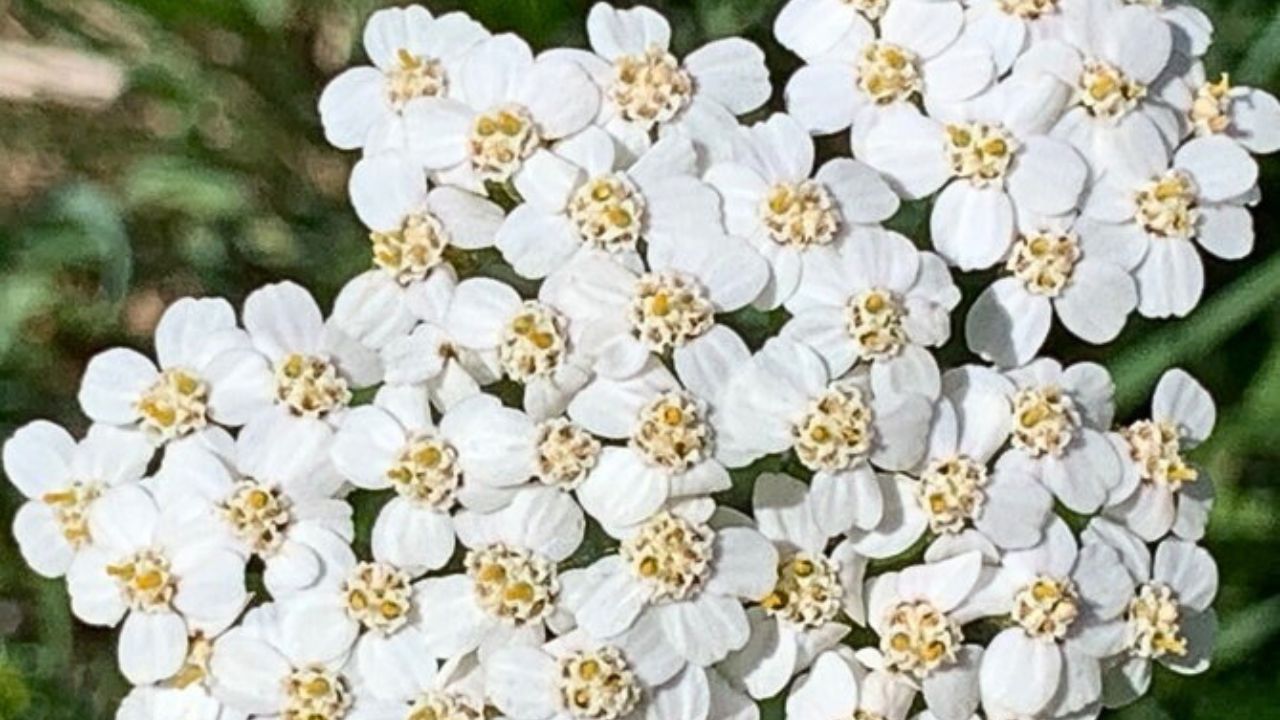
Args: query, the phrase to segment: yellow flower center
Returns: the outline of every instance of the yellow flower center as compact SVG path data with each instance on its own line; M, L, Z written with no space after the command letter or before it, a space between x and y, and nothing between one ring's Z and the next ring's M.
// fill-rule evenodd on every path
M849 469L869 453L874 439L873 413L862 389L850 383L837 382L832 384L819 396L812 401L800 421L792 428L793 446L799 459L807 468L817 471L836 471Z
M295 670L286 681L286 702L281 714L282 720L342 720L347 717L353 703L353 698L345 680L334 672L318 667Z
M817 628L831 622L839 612L844 591L838 576L838 567L835 562L820 555L800 551L779 564L778 579L774 589L759 602L767 613L784 621L805 628Z
M635 534L621 543L620 555L626 561L632 572L648 589L651 601L678 601L690 598L698 592L710 574L715 533L709 526L694 523L664 510L649 518Z
M1079 424L1079 416L1070 397L1054 386L1021 389L1013 396L1014 424L1012 438L1013 446L1025 451L1034 457L1040 457L1045 455L1060 456L1071 441Z
M1171 589L1163 584L1153 582L1142 585L1128 607L1126 618L1126 644L1131 654L1138 657L1153 659L1167 655L1182 656L1187 655L1187 639L1181 635L1180 620L1181 613L1179 605Z
M1022 236L1013 246L1006 264L1006 270L1023 283L1028 292L1048 297L1058 297L1069 283L1076 265L1081 257L1079 241L1074 233L1037 232L1033 234Z
M457 451L435 435L427 433L412 438L402 451L396 463L387 472L387 476L398 494L420 505L444 512L452 508L462 481L462 473L457 461Z
M555 565L547 559L528 550L499 543L467 553L464 564L467 572L473 582L475 596L480 607L495 617L510 625L521 626L542 620L554 610L554 604L559 591L559 583Z
M316 418L347 406L352 396L345 379L339 374L335 365L325 358L297 353L291 353L278 362L275 369L276 395L278 401L284 404L292 414L303 417Z
M450 242L443 226L435 216L424 212L407 216L399 229L387 232L371 232L370 237L374 264L386 272L402 285L423 280L431 269L443 262L445 250Z
M576 227L583 243L592 248L615 252L634 250L641 237L645 206L643 198L633 184L624 175L615 173L594 178L577 189L569 202L568 213Z
M207 424L208 385L194 373L180 369L170 369L162 372L153 384L141 396L136 404L141 427L148 435L166 441L182 437L204 428Z
M210 662L213 651L213 641L200 632L196 632L189 638L187 655L182 667L178 672L164 682L163 686L176 689L184 689L196 685L204 685L210 674Z
M88 512L91 505L100 495L102 488L98 483L83 481L73 481L72 484L62 489L46 493L40 498L51 510L64 538L75 550L83 547L91 541L88 520Z
M909 100L923 89L923 81L918 68L915 54L903 47L883 41L871 41L862 51L856 62L856 83L859 88L872 102L882 105Z
M1147 91L1145 86L1128 78L1121 70L1105 62L1097 60L1090 60L1085 63L1084 68L1077 82L1076 92L1077 102L1084 107L1095 117L1117 119L1129 113L1145 98Z
M1057 11L1058 0L997 0L997 7L1007 14L1030 20L1034 20Z
M976 518L986 499L984 490L988 479L987 470L983 465L964 455L958 455L954 457L932 461L921 474L917 489L917 497L929 520L931 530L936 533L957 533L964 529L967 522Z
M1011 617L1031 638L1062 640L1079 614L1078 599L1074 586L1069 580L1040 576L1016 593Z
M613 647L603 647L598 649L574 651L558 659L558 693L563 710L577 720L619 720L632 714L642 699L642 688L632 669L619 650Z
M1001 182L1009 170L1020 146L1016 139L999 125L983 123L956 123L945 126L946 155L954 177L969 180L975 187L985 187Z
M650 131L655 125L669 122L687 106L693 95L693 82L689 74L681 68L678 61L672 54L655 46L642 54L621 56L614 61L613 78L606 94L624 119Z
M1223 133L1230 128L1232 120L1230 112L1232 102L1230 76L1223 72L1217 82L1207 82L1198 88L1189 113L1189 118L1197 135L1203 136Z
M711 430L705 421L703 409L695 398L684 392L672 391L661 394L640 410L637 424L631 435L630 445L641 452L649 462L674 474L683 472L706 458L709 454L711 442Z
M442 95L447 87L446 74L443 66L438 60L421 57L401 47L397 52L397 65L386 74L387 92L394 109L400 110L410 100L422 97L434 97Z
M628 316L635 335L655 352L663 353L707 332L714 325L714 308L703 290L693 278L675 272L651 272L643 275L637 282L634 296L628 309Z
M114 578L127 605L134 610L146 612L162 611L169 608L177 588L176 578L171 574L169 561L161 552L151 549L139 551L115 564L106 566L106 574Z
M1149 182L1138 191L1135 201L1135 220L1150 234L1165 238L1189 239L1195 235L1200 214L1197 205L1197 193L1195 185L1188 175L1178 170L1170 170Z
M225 501L220 505L219 510L224 518L230 525L235 535L247 544L256 553L263 557L277 552L284 540L284 534L291 521L290 501L279 488L266 486L252 479L246 479L240 481Z
M352 571L344 583L342 590L347 614L367 629L386 635L391 635L407 623L412 609L412 590L408 574L390 565L382 563L361 562Z
M763 223L771 239L779 245L803 249L816 245L829 245L835 238L840 226L839 214L827 190L818 181L804 180L797 183L779 183L770 190L761 203L760 214Z
M900 602L889 611L888 622L879 646L888 667L897 672L911 674L918 678L924 678L939 667L954 662L963 640L959 625L927 601Z
M1195 482L1198 478L1198 471L1186 463L1181 454L1181 438L1177 427L1169 423L1144 420L1135 422L1120 431L1128 447L1130 456L1136 465L1141 478L1146 482L1160 484L1175 492L1179 491L1185 483Z
M865 360L871 360L891 357L897 354L908 341L903 326L904 308L895 294L888 290L879 288L871 288L858 293L848 300L845 311L847 332L855 344L859 357Z
M432 691L421 696L410 706L404 720L485 720L486 714L483 706L464 696L457 694Z
M574 489L582 483L596 463L601 450L601 444L595 437L567 419L557 418L539 424L538 454L539 480L545 484L568 490Z
M511 104L479 115L475 120L469 137L468 146L472 166L483 180L505 183L537 149L541 145L542 139L530 113L522 106Z
M557 369L567 353L567 343L563 317L553 309L535 300L524 301L520 310L507 322L498 349L499 360L506 375L517 382L526 382L532 378L549 376Z

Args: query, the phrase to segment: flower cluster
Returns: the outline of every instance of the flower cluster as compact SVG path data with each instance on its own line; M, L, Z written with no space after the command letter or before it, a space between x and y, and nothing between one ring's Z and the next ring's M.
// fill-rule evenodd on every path
M318 101L326 138L337 148L362 151L349 179L352 206L369 231L370 269L349 281L327 315L304 287L286 282L258 288L238 312L224 299L180 299L156 327L154 359L130 349L108 349L89 362L78 399L92 426L81 440L45 420L22 427L4 444L4 472L26 498L13 529L33 571L66 581L77 618L119 631L119 668L133 686L119 720L483 720L754 720L758 701L783 695L790 720L1020 720L1093 717L1145 694L1155 661L1180 674L1205 670L1212 650L1217 569L1200 542L1214 494L1188 453L1214 428L1214 400L1187 372L1170 369L1156 387L1149 418L1118 425L1108 371L1038 356L1054 320L1089 344L1114 340L1133 311L1152 319L1187 315L1203 292L1202 252L1232 260L1251 252L1258 154L1280 150L1280 102L1204 71L1212 23L1177 0L788 0L775 21L776 39L804 62L785 85L785 113L763 114L774 91L761 49L738 37L677 54L666 19L651 9L595 5L586 20L590 49L534 50L457 12L435 17L420 6L383 10L370 17L363 40L370 63L335 77ZM968 310L963 339L985 363L942 369L934 352L949 342L960 272L993 279ZM904 203L929 214L929 250L888 227ZM846 133L851 152L819 164L812 135ZM376 497L377 517L357 541L351 493Z

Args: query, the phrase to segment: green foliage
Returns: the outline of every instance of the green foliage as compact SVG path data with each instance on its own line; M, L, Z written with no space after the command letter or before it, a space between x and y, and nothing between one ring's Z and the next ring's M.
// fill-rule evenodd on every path
M115 343L144 347L163 304L185 294L222 294L237 303L262 282L286 278L302 281L327 303L344 281L367 266L367 241L346 200L345 180L354 157L325 146L314 104L326 80L361 57L362 20L385 0L16 0L0 4L0 37L89 52L120 67L127 81L123 95L106 109L15 103L0 104L0 404L0 437L37 416L84 428L75 403L78 377L92 354ZM1274 566L1280 538L1280 257L1269 229L1280 223L1280 161L1263 161L1263 205L1258 208L1259 247L1248 262L1209 262L1208 300L1191 318L1166 323L1132 322L1117 344L1091 348L1055 333L1048 350L1067 360L1092 359L1106 363L1117 375L1122 418L1140 411L1161 372L1176 364L1186 366L1213 390L1221 405L1218 433L1196 456L1214 477L1219 499L1208 542L1222 567L1222 643L1213 670L1185 679L1159 670L1153 695L1119 714L1127 720L1274 718L1280 663L1280 577ZM107 720L127 687L115 669L114 635L73 622L62 583L37 578L25 568L7 532L0 539L0 720ZM1196 0L1220 28L1209 70L1230 70L1237 81L1280 90L1280 7L1268 0ZM768 37L780 0L657 0L654 4L673 18L678 48L691 49L713 37L742 33L765 46L779 88L797 63ZM537 48L583 41L587 0L425 0L437 12L464 7L496 30L517 30ZM729 321L755 340L776 329L783 316L747 310ZM734 474L735 486L723 499L738 508L750 507L748 477L761 470L786 470L777 458ZM919 240L927 230L927 207L910 203L892 225ZM501 274L491 253L465 259L463 274ZM386 498L367 494L357 505L357 519L366 527ZM12 518L20 499L2 482L0 518ZM968 360L959 339L943 353L949 363ZM819 141L821 153L848 152L842 138ZM595 527L587 543L594 554L611 541ZM781 700L764 704L766 720L782 718ZM970 298L979 281L964 280Z

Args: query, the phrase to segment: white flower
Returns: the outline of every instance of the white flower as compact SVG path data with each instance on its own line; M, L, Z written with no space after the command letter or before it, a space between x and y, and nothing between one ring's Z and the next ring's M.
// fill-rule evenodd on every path
M978 675L983 653L982 645L966 643L960 626L980 616L978 609L965 607L970 595L978 590L983 567L982 556L976 552L969 552L948 559L911 566L899 572L887 572L869 580L867 588L867 622L880 638L878 648L864 650L859 655L869 666L892 673L899 681L920 689L931 712L943 720L968 720L979 705Z
M640 373L622 381L600 376L584 389L569 406L569 417L593 434L609 440L626 440L626 446L606 446L576 492L585 510L613 534L646 519L670 501L695 499L729 489L731 482L724 464L732 458L721 429L727 379L751 357L743 341L726 328L717 328L703 338L701 353L677 356L678 379L660 363L651 360Z
M796 673L805 669L820 654L838 644L851 628L838 619L842 611L856 604L860 608L864 560L848 550L849 545L828 554L826 548L831 536L818 526L807 486L790 476L765 473L756 478L753 491L753 513L760 530L774 545L779 557L778 580L774 589L758 600L759 606L746 610L751 628L749 644L729 656L720 668L728 676L744 686L752 697L762 699L779 694Z
M333 322L368 347L380 348L413 329L416 306L423 304L426 278L445 263L445 253L451 248L471 250L492 246L499 225L503 222L503 209L483 197L452 187L437 187L429 191L423 169L400 154L387 153L361 159L353 170L350 183L352 205L364 224L369 227L373 268L350 280L334 302Z
M435 663L422 656L401 657L392 655L380 657L376 664L366 664L360 671L371 676L386 675L399 680L392 686L383 682L361 682L354 686L355 703L363 714L355 717L394 720L415 720L419 718L442 720L483 720L486 716L483 667L474 653L442 662L437 670ZM380 697L375 691L380 685L384 688L383 694L391 697Z
M1070 107L1057 122L1052 134L1073 144L1089 162L1096 176L1111 168L1125 168L1131 161L1160 162L1159 145L1175 146L1182 132L1177 112L1160 98L1161 74L1169 63L1172 45L1171 30L1150 8L1119 4L1112 0L1081 0L1064 9L1061 38L1037 42L1018 60L1014 73L1049 74L1070 86L1074 92ZM1157 157L1135 157L1154 152Z
M157 364L136 351L120 347L102 352L91 359L82 379L79 397L81 408L95 422L142 430L157 445L199 434L214 422L240 426L250 418L237 401L240 379L227 370L226 358L249 350L249 339L237 325L234 311L225 300L184 298L167 308L155 330Z
M959 542L971 527L1000 548L1024 548L1039 542L1044 527L1052 513L1052 497L1032 476L1011 462L990 463L1009 437L1012 422L1010 382L991 370L972 366L949 371L944 375L943 393L936 406L924 461L908 475L879 476L885 515L873 529L851 529L848 541L858 553L873 558L889 558L910 548L926 531Z
M240 422L270 422L272 415L288 417L299 425L320 422L336 426L350 402L353 390L372 385L380 380L382 371L377 355L332 323L326 323L316 302L307 290L292 282L282 282L264 286L251 293L244 304L243 319L253 347L224 353L215 364L217 376L225 378L224 401Z
M984 706L1002 709L1018 716L1045 714L1057 716L1079 712L1098 703L1102 690L1100 659L1111 654L1114 631L1124 623L1124 612L1133 593L1133 582L1116 552L1105 544L1087 544L1081 549L1064 521L1054 519L1040 544L1030 549L1010 551L1003 557L1001 570L992 587L1005 589L1004 607L1014 625L1002 631L989 643L983 656L979 682Z
M557 567L577 549L585 533L585 521L582 511L570 496L544 487L519 491L507 507L492 513L461 512L456 520L458 536L468 548L461 573L428 578L415 585L415 593L430 619L421 626L428 651L435 657L450 658L479 649L482 660L503 647L519 644L540 645L546 638L546 628L562 631L572 627L572 620L562 605L562 592L567 592Z
M94 543L82 549L66 574L74 614L90 625L114 627L122 623L117 654L123 675L136 685L165 680L179 671L188 655L190 637L197 632L213 638L233 623L250 599L244 584L245 560L230 547L214 538L189 537L170 513L162 513L150 495L138 484L125 484L105 492L89 509L89 531Z
M1251 153L1257 155L1271 154L1280 149L1280 103L1273 94L1261 89L1232 84L1229 76L1224 73L1216 80L1209 81L1204 64L1196 62L1180 80L1185 89L1177 93L1170 92L1175 106L1185 114L1192 133L1196 136L1224 135L1234 140ZM1186 4L1176 8L1190 8Z
M632 270L601 254L581 255L545 283L540 294L569 317L581 349L595 360L594 369L603 376L623 379L640 371L654 355L671 355L677 366L703 363L703 355L713 354L718 343L716 316L741 309L757 297L768 280L768 267L763 258L741 239L717 233L682 236L678 243L650 247L648 272Z
M481 394L458 404L443 414L437 426L432 422L425 392L420 388L386 386L379 392L374 404L353 409L335 437L331 453L335 467L357 487L374 490L393 488L397 496L382 508L372 531L372 543L379 558L415 572L436 569L446 564L454 549L454 524L451 516L459 505L483 511L493 511L509 503L518 487L538 474L539 430L526 414L502 406L497 398Z
M742 142L731 162L717 163L706 173L706 180L718 189L723 199L726 226L730 234L747 239L770 264L770 282L755 304L771 310L788 301L805 282L804 259L808 253L822 247L837 247L850 241L854 227L877 224L894 216L899 206L898 198L879 175L864 164L849 158L833 158L814 173L815 149L813 141L796 119L779 113L744 130Z
M995 77L990 51L964 33L964 9L958 1L896 0L886 3L841 3L794 0L783 9L774 28L779 41L807 62L788 81L785 93L788 111L813 134L828 134L852 127L854 149L884 111L919 102L925 107L970 99L988 87ZM874 25L856 6L860 4L879 6L883 13Z
M886 112L884 119L869 132L863 157L869 164L884 173L905 197L918 199L943 188L931 213L931 236L934 249L950 264L964 270L986 269L1005 256L1015 238L1019 218L1060 215L1076 210L1090 170L1071 145L1045 136L1057 111L1070 97L1070 87L1051 77L1009 78L973 100L952 107L932 109L932 119L905 105Z
M496 349L478 351L463 347L449 334L447 326L448 313L458 286L455 269L447 263L436 267L421 283L415 283L406 294L407 306L420 322L407 334L389 341L380 351L380 357L385 369L385 380L388 385L415 385L426 389L434 407L444 410L481 392L481 386L488 385L500 379L502 371Z
M577 580L578 586L569 601L579 627L597 638L612 638L652 621L660 627L661 635L678 656L692 665L706 667L721 661L731 652L746 646L751 628L742 601L762 599L776 586L778 553L771 542L748 524L723 526L724 516L712 518L712 524L663 510L624 531L619 551L595 561Z
M856 658L851 648L843 647L822 654L814 663L810 673L799 678L792 687L786 702L786 720L906 720L917 691L910 685L902 682L893 674L884 670L867 670Z
M1046 41L1056 39L1062 35L1064 9L1070 4L1070 0L967 0L966 31L990 48L998 75L1004 76L1026 51Z
M592 52L561 49L552 53L576 61L589 72L601 88L603 100L596 121L634 155L641 155L657 137L680 132L697 144L704 167L708 160L728 159L737 125L734 117L757 109L769 100L772 90L763 52L754 44L739 37L714 40L687 55L682 61L670 52L671 26L663 16L649 7L641 6L620 10L602 2L594 4L587 18L587 33Z
M1114 386L1105 368L1093 363L1078 363L1065 369L1056 360L1041 358L1005 374L1016 386L1012 398L1013 423L1010 448L1000 460L1010 471L1034 476L1074 513L1094 513L1123 478L1123 469L1112 439L1105 434L1114 414Z
M1110 708L1129 704L1148 692L1154 661L1180 674L1197 674L1209 668L1217 623L1216 612L1210 607L1218 591L1218 571L1213 559L1205 549L1185 540L1169 538L1157 545L1154 556L1141 539L1126 529L1105 519L1097 518L1090 523L1083 536L1084 543L1099 542L1115 549L1137 584L1128 602L1123 625L1113 629L1112 645L1121 654L1103 667L1103 702Z
M1195 541L1203 536L1213 493L1208 479L1182 455L1206 440L1212 432L1216 416L1214 401L1206 389L1185 371L1174 368L1163 375L1154 392L1151 418L1135 422L1119 431L1124 440L1122 456L1126 479L1104 514L1121 522L1146 541L1155 541L1171 531L1177 536Z
M524 385L523 406L530 414L540 420L562 414L574 396L590 379L591 358L584 350L581 338L584 330L546 283L535 300L525 300L510 286L490 278L470 278L456 285L443 322L446 335L458 346L487 358L496 358L496 364L502 375Z
M1187 315L1198 304L1204 288L1204 271L1196 244L1212 255L1225 259L1240 259L1252 252L1254 241L1253 219L1244 205L1257 184L1258 166L1242 146L1224 136L1212 136L1192 140L1177 151L1171 165L1165 163L1157 143L1136 154L1124 168L1114 168L1093 187L1077 227L1082 236L1098 235L1098 242L1114 246L1110 252L1133 269L1139 296L1138 311L1146 317L1161 318Z
M872 466L890 470L908 470L920 462L923 457L932 409L932 401L919 393L877 389L863 371L832 380L819 356L804 346L782 337L769 341L729 383L723 424L741 451L741 466L764 454L793 451L801 463L815 473L811 484L816 522L827 534L839 534L854 527L872 528L881 520L884 501Z
M493 704L507 717L516 720L742 720L733 711L745 704L713 671L689 665L665 643L655 622L641 622L628 632L607 640L598 640L581 631L574 631L540 647L519 646L498 650L486 662L486 689Z
M350 544L354 537L351 507L336 497L343 479L329 464L327 450L333 436L322 424L294 426L280 417L275 423L255 423L242 430L235 442L223 432L204 446L184 445L169 450L151 484L160 508L177 519L184 537L214 539L237 549L246 559L256 556L264 563L263 582L275 600L318 583L331 575L342 575L356 562Z
M274 604L267 604L250 611L239 626L229 631L216 641L210 665L215 695L231 709L256 720L292 720L297 717L312 720L347 720L360 717L365 708L364 698L357 695L358 678L353 676L349 658L345 656L331 663L321 663L295 655L297 647L306 647L306 639L298 637L297 633L311 634L326 628L286 628L282 618L282 609ZM434 663L427 660L415 663L425 672L434 670Z
M65 575L77 556L93 542L89 520L90 511L102 495L113 487L135 483L142 478L155 450L142 434L104 425L93 425L79 443L63 427L40 419L21 427L3 445L4 474L25 499L13 520L13 532L23 558L34 571L44 577L57 578Z
M871 384L877 392L918 392L935 398L941 386L938 364L927 348L944 345L950 334L950 312L962 298L941 257L917 250L906 237L885 229L857 228L847 242L834 249L805 254L805 279L785 306L793 315L779 334L809 346L822 357L831 376L840 376L856 365L869 365Z
M612 137L594 126L558 144L551 150L540 150L528 161L528 170L519 177L516 187L525 202L513 210L498 232L497 245L514 270L525 277L542 278L563 267L579 254L604 251L631 269L643 269L639 244L644 241L649 247L680 242L685 235L715 235L720 229L719 199L712 189L697 179L697 158L691 141L680 135L667 135L633 161L624 156Z
M154 684L135 686L122 701L116 713L116 720L242 720L243 715L227 707L212 694L212 681L209 664L212 655L214 639L197 632L190 639L185 660L180 669L172 676Z
M450 97L455 95L462 62L468 50L487 37L489 32L464 13L456 12L435 18L422 6L381 9L371 15L364 30L364 47L373 66L363 65L346 70L327 85L319 100L319 111L326 139L340 149L359 149L367 145L382 146L403 142L405 132L403 112L408 102L421 97Z
M1082 233L1068 223L1053 220L1021 224L1023 229L1006 256L1003 268L1006 275L985 288L974 301L964 323L967 346L983 358L1007 368L1030 362L1044 345L1055 315L1068 331L1087 342L1100 345L1115 340L1138 303L1138 291L1122 249L1109 245L1106 238L1095 232Z
M487 182L506 183L519 174L530 156L546 143L565 138L585 128L596 114L600 103L599 92L585 71L572 62L548 57L535 58L528 44L514 35L504 34L483 40L469 51L463 61L450 98L423 98L412 101L405 108L409 156L435 173L438 181L482 193Z

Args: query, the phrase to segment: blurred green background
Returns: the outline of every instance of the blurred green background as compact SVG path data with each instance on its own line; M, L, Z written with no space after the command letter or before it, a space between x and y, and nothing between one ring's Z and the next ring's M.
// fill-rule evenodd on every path
M387 3L374 0L0 0L0 438L31 419L46 417L82 431L75 396L82 367L95 352L118 343L149 349L148 336L167 302L187 294L223 295L238 303L261 282L298 279L327 303L345 279L367 267L367 241L344 197L352 155L330 149L322 139L314 102L327 79L364 58L358 41L365 17ZM1132 321L1120 341L1104 349L1086 347L1055 334L1048 349L1066 360L1096 358L1115 372L1123 419L1141 410L1161 371L1176 364L1188 367L1213 391L1222 406L1216 435L1197 455L1210 470L1220 494L1208 541L1222 568L1222 635L1216 663L1208 674L1183 679L1160 670L1153 695L1119 714L1125 718L1280 719L1280 497L1275 483L1280 457L1280 259L1269 230L1280 221L1280 160L1263 160L1264 201L1257 211L1258 249L1250 260L1231 264L1210 261L1208 298L1190 319L1162 324ZM0 533L0 720L108 720L127 687L115 670L113 635L73 623L61 582L41 580L25 568L8 531ZM1234 82L1280 90L1280 6L1272 0L1197 0L1219 26L1209 71L1230 70ZM781 0L696 0L654 3L672 18L678 50L688 51L707 38L743 33L765 46L779 89L795 61L769 39L769 28ZM479 0L429 3L434 12L463 7L496 31L517 30L537 48L584 43L585 0ZM20 499L6 483L0 490L0 516L7 527ZM916 231L923 216L917 207L897 223ZM960 347L945 353L953 363L965 357Z

